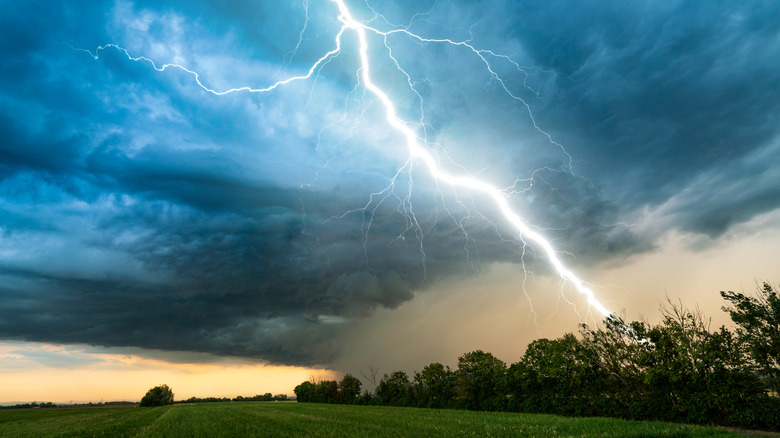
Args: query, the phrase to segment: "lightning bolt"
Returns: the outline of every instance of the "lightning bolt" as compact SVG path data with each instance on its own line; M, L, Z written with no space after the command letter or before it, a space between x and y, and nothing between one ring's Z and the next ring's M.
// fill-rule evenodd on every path
M596 298L594 292L576 275L563 264L553 247L545 237L531 228L510 206L506 196L503 191L481 180L468 176L453 175L443 170L432 155L422 146L416 133L408 127L408 123L399 118L394 104L385 92L374 84L371 75L371 67L368 57L367 31L386 35L355 20L343 0L333 0L338 6L340 14L339 19L344 25L342 32L346 29L354 30L358 35L362 77L365 88L377 97L385 108L387 123L404 136L411 158L422 162L434 179L456 187L462 187L474 192L482 193L493 201L503 215L505 220L519 233L520 237L533 242L540 248L561 278L572 284L579 293L586 297L588 304L607 318L613 314ZM523 101L518 97L512 94L481 53L468 43L459 43L449 40L433 40L421 38L403 29L390 32L402 32L423 41L442 42L459 45L464 45L472 49L485 63L493 78L499 81L505 91L514 98ZM534 120L534 126L540 130Z
M405 145L409 153L409 158L384 190L373 194L362 209L351 210L338 217L359 211L373 213L388 196L395 196L394 187L397 177L405 170L410 173L413 164L420 163L436 182L463 189L470 193L480 194L491 201L500 212L503 220L516 232L525 253L525 244L530 241L542 252L562 280L561 296L564 284L569 283L585 298L590 308L610 319L617 318L596 297L592 289L562 262L555 249L547 238L535 230L511 208L508 199L509 195L517 192L518 179L512 187L500 189L466 172L462 175L456 175L444 170L430 150L433 146L428 140L422 105L420 122L412 123L401 118L392 99L373 81L367 33L381 36L393 62L406 78L410 89L422 101L409 76L393 56L387 38L393 34L403 34L421 43L447 44L468 49L481 60L492 79L513 99L524 105L535 129L547 138L549 142L559 148L568 159L568 167L571 172L572 158L559 143L537 125L530 107L522 98L512 92L491 64L489 58L503 59L525 74L523 68L508 57L489 50L478 49L468 41L424 38L410 31L408 26L383 31L356 20L343 0L329 0L337 5L339 13L338 20L342 25L334 39L335 47L314 62L305 74L287 77L262 88L254 88L247 86L222 90L213 89L203 83L198 73L181 65L169 63L158 66L153 60L143 56L134 57L125 49L115 44L100 46L93 52L84 49L70 48L88 53L97 60L101 51L112 48L124 53L131 61L146 62L159 72L169 69L178 69L192 76L196 84L207 92L219 96L240 92L257 93L268 93L279 87L295 82L318 77L320 70L342 52L342 37L347 31L354 32L357 37L360 62L359 75L363 85L381 104L387 124L405 139ZM408 218L407 231L414 228L424 257L422 242L423 234L411 206L411 196L408 192L405 198L399 200L403 206L402 214ZM308 11L309 2L305 0L306 23L301 31L297 45L285 58L292 60L300 46L309 18ZM467 246L469 237L460 221L456 220L467 239ZM371 225L370 221L363 227L366 236ZM416 126L423 130L423 136L417 135ZM370 212L375 198L380 200ZM382 17L374 11L375 19Z

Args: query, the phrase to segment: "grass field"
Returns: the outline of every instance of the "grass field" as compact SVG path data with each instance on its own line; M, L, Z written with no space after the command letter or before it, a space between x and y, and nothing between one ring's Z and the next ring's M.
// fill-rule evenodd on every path
M230 437L253 436L294 437L436 437L459 436L500 437L528 436L533 437L658 437L737 436L720 429L654 422L637 422L600 418L571 418L542 415L405 408L331 405L285 402L227 402L145 408L134 407L39 410L0 412L0 437L98 437Z

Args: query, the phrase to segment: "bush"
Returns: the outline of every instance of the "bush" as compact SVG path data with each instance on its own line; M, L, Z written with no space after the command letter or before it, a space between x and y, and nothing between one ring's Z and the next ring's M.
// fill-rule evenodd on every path
M730 420L735 424L748 428L766 429L780 431L780 422L777 420L780 419L780 398L764 395L748 398L745 402L745 406L733 413Z
M174 394L169 386L164 384L150 389L141 400L140 406L159 406L174 404Z

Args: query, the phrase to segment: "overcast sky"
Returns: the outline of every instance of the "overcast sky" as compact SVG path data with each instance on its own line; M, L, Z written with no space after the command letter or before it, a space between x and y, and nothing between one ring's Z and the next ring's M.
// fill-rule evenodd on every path
M477 348L515 353L535 337L576 330L579 322L596 322L602 318L555 275L542 251L513 230L492 203L479 193L434 180L421 161L410 161L405 137L386 122L385 108L361 77L357 32L343 29L336 3L329 1L89 1L3 2L0 77L0 336L18 357L33 355L19 345L78 345L147 352L174 363L181 354L240 358L278 365L353 369L388 360L392 366L416 368ZM780 228L780 3L772 1L632 2L578 1L346 1L354 17L367 27L371 79L393 100L399 116L446 172L478 178L504 191L513 209L554 244L565 264L589 283L607 308L632 318L654 314L653 305L665 295L718 311L718 290L741 287L749 291L756 280L777 282L776 250ZM222 92L235 88L264 89L286 78L309 75L266 92Z

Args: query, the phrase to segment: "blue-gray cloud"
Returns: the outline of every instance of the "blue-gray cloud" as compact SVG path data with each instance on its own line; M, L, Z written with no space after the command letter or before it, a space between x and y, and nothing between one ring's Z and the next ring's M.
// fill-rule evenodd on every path
M95 48L112 42L161 64L179 63L199 72L201 82L217 90L238 86L264 87L286 76L305 73L316 59L332 48L339 24L331 2L152 2L107 2L8 4L0 21L5 36L0 43L0 286L0 336L7 339L193 351L258 358L285 364L327 364L339 354L341 333L379 307L394 308L444 277L474 272L495 261L535 264L533 247L525 247L484 202L470 193L435 184L420 166L406 167L404 141L383 123L383 108L361 87L354 37L344 37L344 50L313 77L264 94L236 93L218 97L199 88L191 75L175 68L157 72L148 61L131 62L121 50ZM519 3L475 2L355 2L355 14L386 31L404 25L426 38L467 41L480 50L502 81L491 75L480 58L467 47L418 40L401 33L373 38L376 77L447 169L477 175L506 190L513 205L581 263L592 264L652 249L661 230L640 235L624 224L641 220L642 212L657 211L665 228L718 236L734 225L780 207L780 176L771 165L778 157L780 6L772 2L686 4L571 2ZM408 77L384 56L391 52Z

